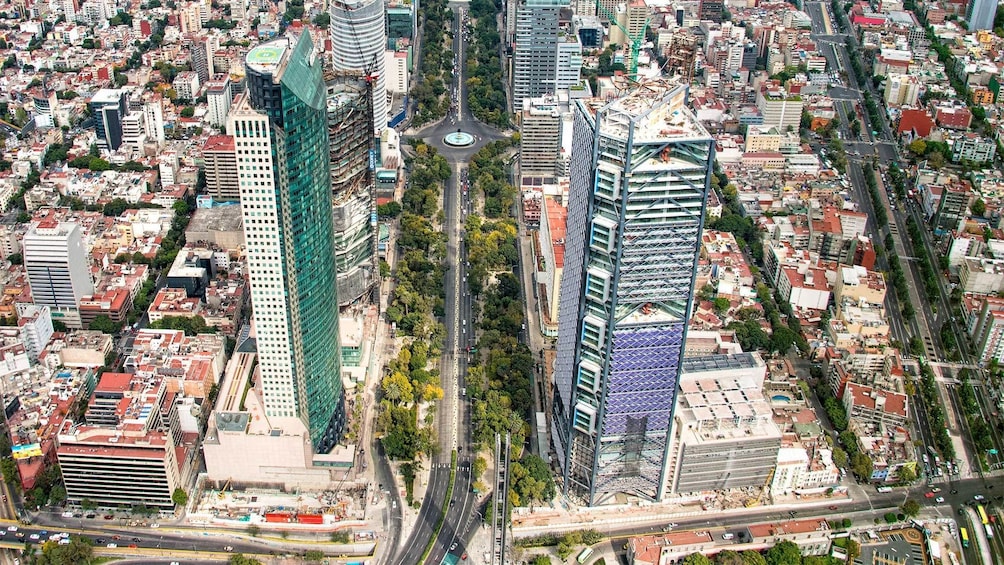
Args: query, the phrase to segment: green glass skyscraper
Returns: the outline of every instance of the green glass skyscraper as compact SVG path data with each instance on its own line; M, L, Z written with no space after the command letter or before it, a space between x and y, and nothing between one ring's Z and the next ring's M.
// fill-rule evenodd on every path
M305 31L301 36L278 39L256 46L246 57L247 91L236 103L228 118L228 132L234 136L251 287L254 326L265 415L273 428L289 429L301 422L307 428L316 453L327 453L340 439L344 423L344 403L340 369L340 352L325 90L320 59L316 57L311 36Z

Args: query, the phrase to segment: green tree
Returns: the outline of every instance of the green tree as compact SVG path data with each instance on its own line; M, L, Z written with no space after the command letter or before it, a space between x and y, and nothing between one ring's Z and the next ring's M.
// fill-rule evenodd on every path
M531 565L551 565L551 560L549 556L545 555L537 555L528 563Z
M80 501L81 508L86 511L93 510L97 508L97 504L91 499L85 498Z
M779 354L786 354L797 341L797 334L789 328L785 326L779 326L774 328L770 340L770 349Z
M23 255L20 253L11 253L6 259L15 265L23 265Z
M912 499L907 499L904 503L901 508L904 514L910 517L914 517L918 515L920 510L920 504L916 500Z
M765 552L764 557L768 565L801 565L802 559L801 553L798 546L790 541L782 541L769 549Z
M901 482L906 483L911 483L917 479L917 474L915 470L911 467L904 467L899 468L898 477Z
M182 109L180 113L181 117L186 118L191 118L194 116L195 110L193 106L187 106Z
M701 553L691 553L685 557L682 561L683 565L713 565L711 560L708 557Z
M35 555L32 563L39 565L74 565L91 563L94 559L93 548L89 540L74 535L70 537L70 543L63 545L50 541L43 543L41 553Z
M52 504L60 504L67 499L67 494L65 488L62 484L58 484L53 486L50 490L49 494L49 498Z
M330 17L329 13L325 11L321 13L314 17L313 21L314 25L325 29L329 27L330 21Z
M172 500L175 505L184 507L188 501L188 495L186 491L180 487L177 487L172 494Z
M238 553L230 556L228 563L230 565L263 565L259 560Z
M115 198L104 205L102 213L108 217L117 217L122 215L130 206L128 202L121 198Z
M908 150L915 155L920 156L925 154L927 149L927 143L922 139L916 139L907 146Z
M723 297L716 297L713 302L714 310L719 314L723 314L728 310L731 305L730 299Z
M18 475L17 466L14 460L10 457L4 457L0 462L0 471L2 471L4 481L9 485L15 484L18 480Z
M743 559L745 565L767 565L765 557L759 552L752 550L745 550L740 554Z
M971 210L973 215L981 217L985 214L986 210L986 205L982 198L978 198L971 206Z
M95 331L100 331L106 334L114 334L121 330L122 324L113 322L108 315L99 315L90 323L88 329Z
M307 550L304 555L304 559L309 562L317 562L322 561L325 557L324 552L319 550Z
M352 535L351 531L347 530L337 530L331 533L330 539L332 543L341 544L349 544L352 540Z
M725 550L716 554L713 559L715 565L745 565L743 558L737 551Z

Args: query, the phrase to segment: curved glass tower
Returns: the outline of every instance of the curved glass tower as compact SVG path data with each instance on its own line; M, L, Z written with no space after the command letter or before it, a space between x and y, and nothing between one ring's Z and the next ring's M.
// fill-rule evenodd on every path
M315 57L312 39L306 31L298 38L289 37L258 45L247 54L247 93L239 99L228 119L228 131L234 136L251 284L254 322L265 411L273 428L295 425L294 418L307 427L316 453L327 453L339 441L344 423L344 406L340 370L340 351L331 201L326 100L320 60Z
M373 100L373 116L374 132L380 132L388 125L384 52L387 44L385 24L385 4L383 0L334 0L330 5L330 35L332 39L332 63L335 71L358 71L374 76L372 92Z

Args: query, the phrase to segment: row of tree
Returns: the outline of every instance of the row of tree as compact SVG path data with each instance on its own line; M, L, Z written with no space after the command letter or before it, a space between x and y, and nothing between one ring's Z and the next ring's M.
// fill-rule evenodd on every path
M447 5L446 0L426 0L419 13L422 20L421 28L423 32L421 62L422 77L411 90L411 98L418 105L412 124L417 127L445 116L450 106L449 96L444 96L449 90L446 80L452 76L446 71L453 66L453 53L448 47L448 38L445 32L450 26L450 20L453 14Z
M493 0L473 0L470 5L470 13L475 26L468 48L466 67L467 102L471 111L477 119L503 129L511 126L507 106L506 89L503 83L502 68L499 48L501 41L497 28L496 15L501 9L500 3Z
M440 378L438 369L429 369L429 359L440 355L445 338L445 328L435 317L444 315L446 236L434 226L433 218L440 215L439 199L442 192L442 183L453 174L448 163L434 148L419 140L411 140L416 155L409 159L410 175L401 205L385 205L378 213L386 219L399 218L399 235L396 241L397 260L393 273L395 284L386 313L387 319L396 324L398 331L414 338L404 345L397 357L386 365L380 389L381 396L376 428L382 435L381 442L388 457L404 462L400 468L405 484L408 503L412 503L414 481L420 464L418 458L432 453L436 445L432 426L422 426L418 419L418 402L441 399L444 393L438 385Z

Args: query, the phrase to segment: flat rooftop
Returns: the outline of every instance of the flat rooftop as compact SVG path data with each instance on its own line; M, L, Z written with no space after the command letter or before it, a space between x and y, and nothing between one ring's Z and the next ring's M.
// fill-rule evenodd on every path
M661 78L645 81L623 95L611 101L596 98L583 100L583 106L595 117L598 113L603 116L600 127L603 134L615 138L626 138L632 123L634 128L634 142L639 143L664 141L711 140L711 136L686 105L688 87L672 79Z
M263 73L274 74L282 61L285 54L289 47L288 39L283 38L267 42L257 46L250 51L246 57L246 62L248 66L258 72Z

